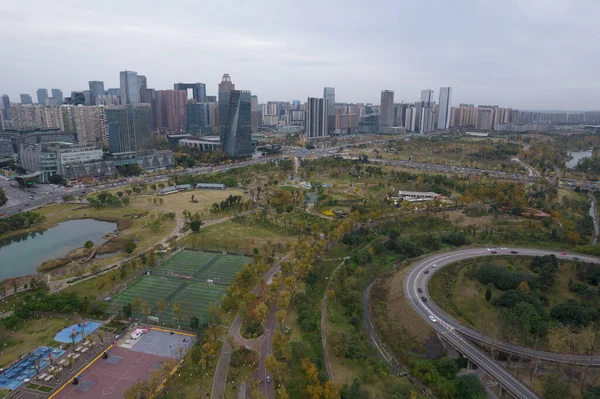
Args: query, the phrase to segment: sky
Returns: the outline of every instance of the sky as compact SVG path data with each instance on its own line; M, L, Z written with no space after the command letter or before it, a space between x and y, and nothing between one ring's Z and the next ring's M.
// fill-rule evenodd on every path
M99 2L63 0L56 1L21 0L0 2L0 94L8 94L13 102L19 102L19 93L30 93L34 99L37 88L61 88L67 97L71 91L88 89L88 80L103 80L106 88L119 86L119 70L133 70L147 77L149 88L172 89L175 82L202 82L207 84L207 94L215 95L223 73L229 73L237 89L251 90L261 102L301 100L322 96L324 86L336 87L336 102L368 102L379 104L381 90L395 90L395 102L419 100L421 89L433 89L437 98L441 86L453 87L452 106L461 103L490 104L521 109L550 110L600 110L600 25L597 21L600 5L599 0L368 0L313 0L291 1L269 0L208 1L188 0L104 0Z

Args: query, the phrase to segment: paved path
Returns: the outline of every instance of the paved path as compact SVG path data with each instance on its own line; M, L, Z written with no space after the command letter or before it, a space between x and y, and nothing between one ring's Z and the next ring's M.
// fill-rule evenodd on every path
M275 314L272 306L265 332L262 337L252 340L243 339L240 334L240 329L243 323L243 319L238 313L235 317L228 331L227 336L232 338L236 344L246 345L256 350L260 353L259 366L259 373L266 369L260 367L264 363L264 359L269 352L269 348L272 352L272 334L265 333L271 328L270 333L274 327L271 324L271 316ZM214 376L212 388L211 399L220 399L224 398L227 379L227 372L231 357L231 349L226 342L221 351ZM269 281L280 268L280 263L276 264L264 275L262 280L250 291L255 294L260 294L261 281ZM274 398L274 392L269 397L269 388L265 387L266 393L270 399ZM273 384L267 384L271 386L270 391L273 391ZM267 336L267 341L263 338ZM264 373L266 379L266 370ZM265 345L262 341L266 341ZM260 350L256 349L260 346Z
M540 173L534 168L528 164L522 161L517 157L515 157L510 160L512 161L519 164L525 168L528 172L528 176L533 177L540 177Z

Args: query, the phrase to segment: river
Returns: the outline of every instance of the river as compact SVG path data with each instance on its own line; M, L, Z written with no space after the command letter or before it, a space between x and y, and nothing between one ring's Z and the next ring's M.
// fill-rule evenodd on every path
M116 223L104 222L91 219L79 219L61 223L45 231L28 233L10 238L0 242L0 281L8 278L37 273L37 267L45 261L62 257L66 255L72 250L83 247L86 241L90 240L96 244L102 242L105 235L118 229Z

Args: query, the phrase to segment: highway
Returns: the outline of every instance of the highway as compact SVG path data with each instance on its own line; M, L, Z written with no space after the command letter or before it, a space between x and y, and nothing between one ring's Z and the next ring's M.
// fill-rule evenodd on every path
M428 284L434 273L443 267L463 260L481 257L509 255L516 256L539 256L555 254L558 258L591 262L600 263L597 258L578 254L568 254L563 256L561 252L537 249L523 248L494 249L498 254L492 254L490 250L485 248L470 248L440 254L429 257L419 262L409 270L403 282L404 293L406 298L418 314L449 342L464 355L488 373L498 382L518 398L537 398L541 397L509 372L501 365L489 357L475 345L463 338L467 336L494 345L510 352L554 362L587 365L600 365L600 356L567 355L537 350L503 342L486 336L479 332L465 326L441 310L431 299L428 292ZM436 319L431 321L430 316Z

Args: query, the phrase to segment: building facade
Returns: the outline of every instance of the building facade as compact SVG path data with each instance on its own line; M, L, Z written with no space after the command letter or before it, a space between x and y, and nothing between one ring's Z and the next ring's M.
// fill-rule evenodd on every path
M37 103L40 105L45 105L45 101L47 97L48 99L48 91L49 90L40 88L40 89L37 90Z
M93 105L100 105L99 102L98 97L100 96L104 96L104 82L102 81L89 81L90 100L90 104Z
M33 104L31 95L27 94L20 94L21 105L22 104L24 105L29 104Z
M152 148L151 133L151 110L149 104L136 104L134 105L125 105L110 107L105 107L106 118L108 126L108 139L109 149L111 153L122 152L141 151Z
M307 100L305 118L305 135L306 139L314 139L328 136L328 126L329 120L327 112L328 107L327 99L321 98L313 98L309 97Z
M380 112L380 116L379 120L380 124L380 132L386 132L390 128L394 126L394 91L390 90L383 90L381 93Z
M438 116L437 129L447 129L450 127L451 107L451 101L452 89L449 87L440 87L439 101Z
M131 71L120 71L120 99L122 105L136 104L140 104L140 87L139 78L137 72Z
M421 100L418 107L419 119L417 120L418 126L418 130L421 134L425 134L433 131L435 126L434 109L434 100L433 96L434 94L433 90L426 89L421 91Z
M186 100L187 98L187 90L192 88L192 97L198 102L206 102L206 85L203 83L174 83L174 90L182 90L186 91Z
M52 97L55 98L56 101L58 105L60 105L64 103L64 96L62 90L58 89L51 89Z
M218 88L219 92L222 91L226 91L235 90L235 84L233 83L229 74L225 73L222 78L222 81L218 84Z
M194 134L208 134L212 132L212 129L210 121L210 104L205 102L200 103L188 103L185 105L186 127L186 132Z
M165 129L171 133L176 133L185 132L186 128L185 108L187 99L187 92L184 90L157 90L155 93L156 109L155 107L156 119L156 127Z
M253 148L251 134L251 91L229 90L219 90L219 109L221 146L223 151L228 155L232 157L250 156L253 152ZM232 87L233 83L226 81L224 76L224 81L232 85L225 84L224 87Z
M11 106L10 99L8 95L4 94L2 97L2 112L5 119L10 120L11 118Z
M327 114L330 115L335 115L335 88L331 87L325 87L324 90L323 98L327 99Z

